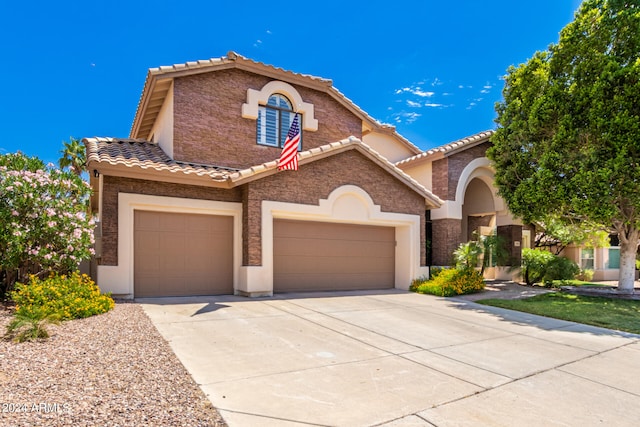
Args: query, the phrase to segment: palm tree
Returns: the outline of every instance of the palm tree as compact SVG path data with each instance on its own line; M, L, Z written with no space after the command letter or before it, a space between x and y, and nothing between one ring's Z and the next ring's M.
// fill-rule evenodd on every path
M453 254L455 263L457 268L462 269L472 269L476 267L480 256L483 252L483 248L475 241L468 241L468 242L460 244Z
M80 176L84 172L86 165L86 153L84 145L78 140L70 136L70 142L63 142L64 148L59 152L63 155L59 160L59 165L61 169L70 168L75 175Z

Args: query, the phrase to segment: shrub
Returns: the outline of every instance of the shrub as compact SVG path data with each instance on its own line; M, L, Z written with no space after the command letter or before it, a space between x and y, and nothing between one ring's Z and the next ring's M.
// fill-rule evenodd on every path
M414 281L409 289L415 292L430 294L441 296L451 296L460 295L478 292L484 289L484 281L481 273L473 269L461 269L454 268L450 269L444 269L433 279L420 282L420 278Z
M93 234L94 220L86 213L91 189L87 183L71 172L58 170L52 165L45 165L40 159L18 153L0 155L0 221L3 225L0 229L0 296L3 296L13 288L15 282L25 281L29 274L39 274L42 278L50 272L67 273L76 269L80 261L90 258L93 253L94 238Z
M576 277L577 280L588 282L592 281L594 274L594 270L590 269L582 269L580 271Z
M107 312L114 307L114 302L110 295L101 294L99 289L89 276L74 272L69 276L52 274L47 279L40 279L31 275L29 284L16 283L16 287L11 296L16 305L16 316L33 317L39 315L45 317L51 315L56 316L61 320L90 317L90 316Z
M558 256L556 256L547 264L544 279L545 285L549 285L555 280L562 280L560 281L573 280L580 272L580 268L576 263L566 258Z
M430 268L430 272L429 278L432 279L436 278L442 271L446 270L446 268L444 267L434 267Z
M49 324L58 324L60 321L59 316L52 314L48 314L42 309L34 308L31 312L16 314L14 318L7 326L7 337L15 341L20 342L29 341L39 339L45 339L49 337L49 333L46 327Z
M542 281L545 276L548 264L554 259L555 255L545 250L524 248L522 251L522 270L524 279L527 285L531 286Z

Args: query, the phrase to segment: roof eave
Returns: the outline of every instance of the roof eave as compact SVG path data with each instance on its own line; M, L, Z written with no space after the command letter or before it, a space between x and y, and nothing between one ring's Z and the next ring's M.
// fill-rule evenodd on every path
M92 160L87 163L88 170L97 172L102 175L151 181L190 185L228 189L234 187L229 179L223 178L219 180L215 179L209 175L188 174L179 172L174 172L166 170L158 170L154 168L146 168L139 166L129 166L122 164L113 164L106 162L101 162Z

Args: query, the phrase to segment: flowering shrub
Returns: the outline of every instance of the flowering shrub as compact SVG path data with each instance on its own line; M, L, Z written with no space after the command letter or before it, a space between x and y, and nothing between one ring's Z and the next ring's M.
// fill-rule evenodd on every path
M52 315L61 320L90 317L90 316L107 312L114 307L114 302L110 295L101 294L98 287L89 276L75 272L69 276L52 274L47 279L41 279L31 275L29 284L16 283L15 290L10 294L16 305L15 317L24 316L30 316L35 313L44 316Z
M485 285L481 273L473 269L467 268L463 269L453 268L441 270L436 277L430 280L422 281L414 281L409 289L418 293L424 293L447 297L450 296L460 295L478 292L484 289Z
M45 275L49 272L66 273L77 269L78 263L82 260L90 258L93 253L93 220L87 213L87 203L91 191L89 185L78 176L68 171L61 171L50 164L46 166L41 160L17 153L0 156L0 222L4 225L0 231L0 294L4 294L11 289L14 283L25 278L27 273Z

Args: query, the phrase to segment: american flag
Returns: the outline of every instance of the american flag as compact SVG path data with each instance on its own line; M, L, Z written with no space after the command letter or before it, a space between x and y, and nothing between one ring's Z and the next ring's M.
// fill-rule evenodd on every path
M298 114L296 114L287 135L281 156L278 162L278 170L298 170L298 157L297 153L301 135L300 132Z

